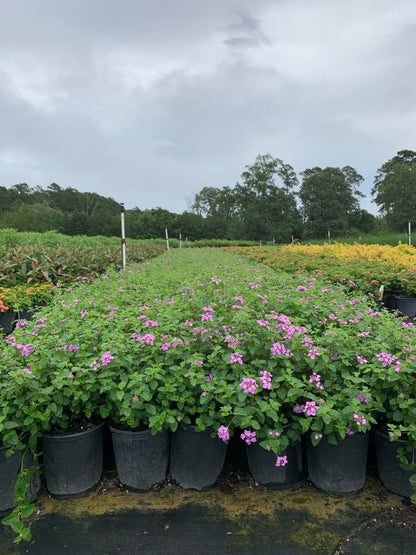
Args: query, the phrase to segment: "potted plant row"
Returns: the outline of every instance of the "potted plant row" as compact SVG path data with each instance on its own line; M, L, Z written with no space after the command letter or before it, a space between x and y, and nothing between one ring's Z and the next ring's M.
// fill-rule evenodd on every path
M357 299L319 277L280 275L227 254L209 251L178 252L121 273L115 272L57 295L52 304L39 312L35 320L20 327L1 344L2 375L0 432L4 446L17 449L27 443L36 455L40 438L48 490L56 496L82 494L99 481L102 465L102 421L109 421L120 480L131 487L142 490L164 480L167 472L183 487L207 488L213 484L221 470L229 438L238 430L257 481L275 488L289 487L308 472L314 484L325 491L343 492L361 488L365 479L365 460L369 430L380 425L396 425L396 436L407 425L407 438L412 440L410 399L414 396L412 344L415 336L414 326L402 324L386 311L378 312L370 299ZM49 475L69 460L81 435L90 436L91 429L97 432L94 450L99 452L91 478L78 485L87 463L68 464L69 484L55 485ZM330 456L338 457L336 446L345 446L349 458L359 446L356 466L356 476L345 475L345 464L336 464L339 474L329 467ZM64 449L64 461L47 462L51 436L70 441ZM308 440L308 469L304 468L300 442L306 433ZM196 459L183 451L192 437L200 444L191 450ZM15 515L10 517L18 532L22 520ZM84 446L80 456L92 459ZM145 468L146 459L151 460L151 470ZM262 467L261 457L265 457L266 469Z

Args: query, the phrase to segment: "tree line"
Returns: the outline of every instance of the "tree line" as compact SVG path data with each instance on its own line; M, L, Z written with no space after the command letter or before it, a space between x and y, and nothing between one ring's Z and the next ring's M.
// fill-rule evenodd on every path
M329 230L333 237L375 232L382 230L403 232L416 213L416 151L402 150L378 169L371 192L373 199L379 210L379 216L375 216L360 207L360 199L365 195L359 190L364 178L351 166L306 169L298 175L290 165L269 154L257 156L253 164L246 166L239 181L232 187L205 187L190 199L188 210L179 215L159 207L143 210L138 207L125 212L126 236L136 239L162 238L167 227L170 236L193 240L208 238L285 242L295 239L325 238ZM0 186L0 228L12 228L22 231L42 232L52 230L69 235L95 235L116 236L120 234L120 204L111 197L104 197L96 193L83 193L73 188L63 188L54 182L46 188L38 186L31 188L25 182L8 188Z

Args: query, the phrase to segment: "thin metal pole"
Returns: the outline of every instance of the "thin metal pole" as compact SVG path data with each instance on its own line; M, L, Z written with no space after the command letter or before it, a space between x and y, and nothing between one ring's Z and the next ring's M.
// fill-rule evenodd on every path
M124 203L120 203L121 226L121 241L122 263L122 270L125 270L126 266L126 248L125 231L124 214L125 212Z
M408 224L408 243L410 247L411 245L411 222L409 219Z

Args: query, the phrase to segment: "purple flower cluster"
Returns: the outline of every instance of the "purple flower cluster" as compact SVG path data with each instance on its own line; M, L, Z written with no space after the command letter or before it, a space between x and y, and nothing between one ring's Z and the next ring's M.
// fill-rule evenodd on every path
M320 381L321 377L320 375L315 372L314 372L310 375L309 379L309 383L314 383L315 381L316 387L317 389L324 390L324 386L322 386Z
M101 362L103 365L104 366L108 365L115 357L111 355L111 351L108 351L104 353L101 358Z
M260 371L260 380L262 381L263 389L267 389L269 390L271 389L272 381L272 377L273 377L271 373L266 371Z
M259 386L256 381L255 379L245 377L239 385L243 388L245 394L246 393L250 393L255 394L257 389Z
M240 436L242 440L246 442L246 444L251 445L249 444L253 443L257 441L256 435L256 432L252 432L248 430L244 430L242 434Z
M236 352L234 353L232 353L230 359L230 364L236 363L243 364L242 356L240 353Z
M360 402L365 403L369 403L371 399L371 394L368 394L367 393L368 397L366 397L360 394L358 394L357 397L358 398ZM365 391L362 392L365 393Z
M29 356L30 353L34 352L35 349L29 344L23 345L12 341L11 346L17 349L21 350L22 357L23 356Z
M359 414L354 413L353 415L355 422L358 425L356 426L365 425L367 422L364 416L360 416Z
M313 348L308 351L308 355L312 360L316 358L316 356L320 356L321 354L316 347L314 348Z
M285 466L288 462L287 456L285 455L281 456L277 456L277 459L275 465L277 467Z
M224 426L220 426L217 433L218 436L221 440L226 441L230 439L229 430L228 432L228 427Z
M270 350L273 355L279 355L290 356L294 354L282 344L277 342L275 343L274 343Z
M389 365L394 365L397 372L399 372L401 368L401 364L398 358L395 356L391 354L385 352L381 352L383 353L376 354L377 357L380 362L382 362L382 366L385 367Z
M146 343L147 344L153 345L154 343L155 338L156 337L151 334L146 334L142 336L136 332L132 334L131 334L130 338L135 339L137 343L139 340L142 344Z
M317 408L320 408L316 405L315 401L308 401L304 404L306 405L297 406L293 407L293 411L296 413L306 413L307 416L315 416Z

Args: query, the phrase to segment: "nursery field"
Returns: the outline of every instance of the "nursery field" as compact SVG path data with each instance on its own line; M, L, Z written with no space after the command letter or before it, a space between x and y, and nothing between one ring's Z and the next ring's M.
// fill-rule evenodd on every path
M3 367L19 372L23 362L32 372L16 377L20 385L30 384L29 398L40 398L44 382L59 378L61 403L53 404L56 415L46 407L37 415L48 428L54 424L54 416L61 426L67 425L71 415L98 412L100 416L121 419L134 428L145 423L158 430L168 425L175 429L179 423L225 428L224 437L236 426L262 430L263 439L275 446L287 440L270 438L263 427L269 417L276 426L286 423L287 413L278 411L282 402L303 407L308 401L307 419L301 409L301 429L311 427L317 433L345 435L345 428L365 430L374 420L376 398L370 395L364 404L356 395L369 390L369 381L387 376L395 383L407 373L401 370L414 365L412 356L402 357L414 333L412 324L404 325L386 311L378 313L371 298L357 297L330 283L326 276L292 275L249 262L234 255L211 249L167 253L152 261L133 266L122 274L112 270L89 283L81 282L56 294L51 305L40 310L41 321L23 323L4 344ZM343 409L335 418L311 419L321 396L341 396ZM160 396L160 410L150 409L147 402ZM276 380L276 396L271 402L267 394L271 389L272 379ZM140 372L149 368L151 373L137 386ZM266 397L258 407L255 394L261 390ZM113 402L122 408L122 414L112 414ZM365 338L365 347L356 341L359 337ZM353 401L348 412L346 395ZM88 368L97 371L91 384L91 372ZM359 424L352 414L360 412ZM320 411L324 415L330 399ZM15 426L9 433L16 439ZM84 385L89 392L80 396ZM162 402L165 395L173 399Z
M416 295L416 252L414 247L398 242L396 236L385 236L386 244L339 243L311 245L259 246L252 242L245 242L210 240L187 243L170 238L170 246L173 251L180 247L204 248L205 246L226 248L230 252L264 264L275 270L290 273L308 273L327 277L334 285L340 284L358 294L372 294L377 297L389 294ZM57 285L67 285L81 279L88 281L112 268L119 269L121 265L121 247L119 238L77 236L71 237L52 232L40 233L21 233L11 229L0 230L0 313L9 310L19 311L44 303ZM166 241L161 239L149 241L127 241L127 259L129 263L136 263L159 255L166 251Z

